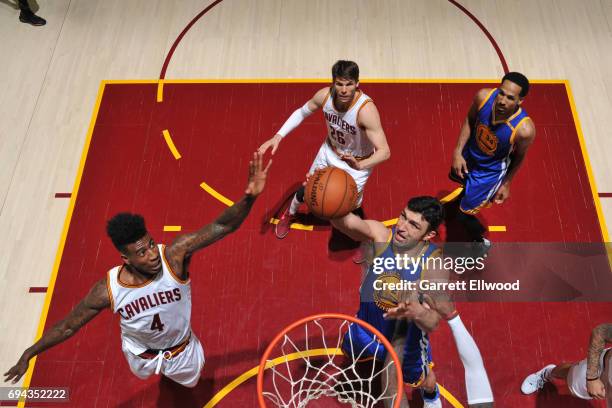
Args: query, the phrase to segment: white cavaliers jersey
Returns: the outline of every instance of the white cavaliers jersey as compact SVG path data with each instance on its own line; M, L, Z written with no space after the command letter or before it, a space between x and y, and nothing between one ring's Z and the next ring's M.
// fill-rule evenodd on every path
M111 309L120 316L121 335L123 348L137 355L141 354L148 349L165 349L179 344L185 340L190 333L191 301L191 289L189 280L184 281L178 278L171 270L165 257L165 245L158 245L162 258L162 270L152 281L139 285L128 285L119 281L118 276L121 266L115 267L108 272L107 285L111 302Z
M359 97L352 104L346 112L338 112L335 108L331 91L326 97L323 106L323 111L328 131L328 140L337 153L344 154L351 154L356 157L365 157L370 155L374 152L374 148L363 131L358 124L358 118L359 112L363 106L372 101L367 95L361 92Z

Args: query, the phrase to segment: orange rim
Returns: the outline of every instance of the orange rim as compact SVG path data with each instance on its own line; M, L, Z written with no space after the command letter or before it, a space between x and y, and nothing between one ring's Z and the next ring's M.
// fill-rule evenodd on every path
M384 337L380 331L368 323L355 317L347 315L335 313L322 313L303 318L287 326L272 340L261 358L257 378L257 387L258 399L260 408L266 408L267 406L263 396L263 380L267 362L272 350L284 335L297 327L309 322L320 319L335 319L346 320L364 327L374 334L385 347L390 354L393 361L396 367L396 376L398 387L397 397L392 408L399 408L403 393L403 379L400 361L390 342Z

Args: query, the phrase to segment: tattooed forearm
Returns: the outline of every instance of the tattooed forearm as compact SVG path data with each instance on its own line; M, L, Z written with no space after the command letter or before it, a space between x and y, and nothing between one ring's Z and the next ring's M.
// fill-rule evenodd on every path
M28 359L66 340L71 337L82 327L100 313L104 309L110 307L110 301L106 287L106 278L97 282L87 295L70 313L66 318L56 324L49 330L33 345L23 353Z
M236 203L232 206L225 210L218 218L215 223L225 226L229 228L233 231L239 228L242 223L249 213L255 201L255 197L250 195L245 195L240 201Z
M587 379L593 379L599 377L600 373L599 368L599 360L600 356L603 351L606 344L612 342L612 323L606 323L598 326L592 331L589 347L587 361Z
M238 229L249 213L252 206L256 198L250 195L245 195L241 200L227 209L214 221L195 232L178 237L172 246L172 251L178 251L175 253L180 254L180 264L185 256L187 257L194 252L207 246L219 240L230 233Z

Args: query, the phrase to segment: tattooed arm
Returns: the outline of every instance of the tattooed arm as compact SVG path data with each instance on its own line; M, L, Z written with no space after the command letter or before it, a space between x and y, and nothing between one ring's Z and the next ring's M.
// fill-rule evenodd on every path
M86 296L69 314L66 318L55 324L52 328L45 332L39 340L33 345L24 351L16 365L11 368L4 374L5 377L4 382L10 381L14 384L21 378L28 368L29 360L35 356L73 336L78 330L95 317L103 310L110 307L110 301L107 289L106 278L97 282Z
M589 395L594 398L599 399L605 398L605 390L604 385L600 378L599 360L606 344L612 342L612 323L605 323L596 327L592 332L590 340L587 361L587 369L586 373L587 383L587 388Z
M213 222L192 233L181 235L166 249L165 256L173 270L182 280L187 278L186 263L194 252L212 244L238 229L248 214L257 197L263 190L271 160L264 169L263 164L263 154L255 152L249 164L249 176L245 196L238 202L227 209Z

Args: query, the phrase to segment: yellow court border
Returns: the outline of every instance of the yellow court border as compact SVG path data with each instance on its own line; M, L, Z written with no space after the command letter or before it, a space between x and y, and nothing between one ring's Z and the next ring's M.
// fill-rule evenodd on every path
M599 221L604 243L610 243L609 233L603 213L601 203L591 165L590 158L587 151L586 144L582 130L573 95L569 81L565 79L564 84L570 105L575 127L576 129L583 158L585 165L590 186L596 209L597 217Z
M126 80L116 83L157 83L156 101L159 103L163 101L164 84L206 83L330 83L329 78L286 78L282 79L278 78L235 78L233 79L179 79L169 80L165 79L155 80L144 80L141 82L130 82ZM422 78L418 79L398 78L362 78L359 83L471 83L495 83L499 81L499 78L493 79L478 79L462 78L456 79ZM529 81L532 83L549 84L560 84L563 80L538 79Z
M75 181L55 259L37 329L36 339L40 338L43 332L51 301L62 255L71 221L90 144L101 102L106 85L121 84L162 84L157 96L158 99L163 100L163 83L300 83L312 82L319 83L330 83L329 79L205 79L193 80L189 79L181 80L101 80L94 109L92 114ZM588 177L604 242L609 243L608 230L604 219L591 165L569 81L565 80L531 80L530 82L536 84L561 84L565 86L579 140L580 146ZM497 83L500 78L490 79L437 79L433 78L419 79L361 79L362 83ZM34 357L24 377L22 388L28 388L32 378L36 363L36 357ZM17 407L24 407L26 402L20 401Z
M107 83L103 80L100 84L95 104L82 152L76 177L73 188L56 255L47 291L36 334L35 340L37 340L42 336L55 286L57 276L74 209L80 186L81 180L91 141L94 127L97 120L103 94ZM22 387L28 388L32 378L36 363L37 357L34 356L25 375ZM25 401L19 401L17 407L25 407Z

